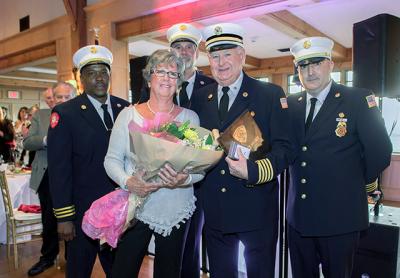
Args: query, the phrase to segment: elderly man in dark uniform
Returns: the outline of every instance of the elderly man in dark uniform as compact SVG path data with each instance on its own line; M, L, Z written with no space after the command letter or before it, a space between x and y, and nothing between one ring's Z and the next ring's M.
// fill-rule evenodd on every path
M24 148L29 151L35 151L36 153L32 165L32 172L30 182L30 188L37 192L39 197L40 202L43 228L42 239L43 239L41 251L42 255L37 263L30 268L28 272L29 276L37 275L53 265L56 258L59 252L59 243L57 231L57 221L54 215L53 210L49 187L49 181L47 169L47 136L49 125L51 109L41 109L33 115L28 135L23 141ZM59 82L50 90L55 106L72 99L76 94L76 90L71 84L63 82Z
M205 86L215 82L213 79L202 74L196 70L196 64L199 54L198 46L202 38L201 32L191 24L184 23L180 23L174 25L167 30L167 38L170 44L171 50L185 62L184 80L174 102L183 107L191 109L193 96L200 89ZM191 218L191 221L187 236L183 258L181 278L195 278L200 276L200 250L201 236L204 220L203 211L202 211L198 184L194 184L194 193L197 199L196 204L196 210Z
M114 190L115 184L108 178L103 165L108 146L110 133L114 121L121 110L130 104L124 100L113 96L108 93L109 88L110 70L112 59L112 54L107 48L97 45L91 45L79 49L74 55L73 60L76 67L80 70L84 93L70 101L55 107L52 112L48 134L48 169L51 195L53 202L54 213L58 221L58 233L61 238L67 241L67 262L66 277L81 277L86 278L90 277L97 253L99 255L100 261L107 276L110 277L112 260L112 255L109 248L100 248L99 242L91 239L84 234L81 228L82 219L85 212L90 206L93 201Z
M289 167L291 180L289 190L287 217L289 225L289 244L293 276L306 278L319 277L319 265L321 264L324 277L337 278L351 277L353 260L361 231L368 228L368 217L367 194L364 186L373 182L390 163L392 147L373 94L367 90L342 86L332 81L330 77L334 64L331 59L333 43L330 39L322 37L310 37L296 42L291 49L304 91L288 97L292 136L296 156L294 164Z
M246 57L243 41L244 30L238 24L222 23L204 28L204 34L212 74L218 84L212 84L198 91L192 102L192 108L199 114L201 125L208 129L217 129L223 132L239 116L248 109L261 130L263 139L267 144L247 159L240 152L238 161L227 158L221 160L206 176L200 186L202 206L204 210L205 222L205 230L211 277L238 277L238 255L239 241L243 243L248 277L274 277L275 261L278 225L278 182L276 178L288 165L291 155L287 126L288 120L287 104L284 92L279 86L255 80L246 75L242 70Z

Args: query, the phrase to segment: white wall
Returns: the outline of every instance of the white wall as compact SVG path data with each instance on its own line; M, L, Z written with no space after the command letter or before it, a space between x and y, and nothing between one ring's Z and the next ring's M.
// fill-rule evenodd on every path
M46 104L41 98L42 89L34 89L0 86L0 106L6 107L8 109L8 113L7 118L14 121L17 119L17 113L21 107L25 106L29 108L35 105L39 105L40 108L49 108ZM8 90L16 91L20 91L20 99L8 99L7 94Z
M0 40L4 39L11 36L19 33L19 19L28 15L30 15L30 28L34 27L66 14L66 11L62 0L0 0Z

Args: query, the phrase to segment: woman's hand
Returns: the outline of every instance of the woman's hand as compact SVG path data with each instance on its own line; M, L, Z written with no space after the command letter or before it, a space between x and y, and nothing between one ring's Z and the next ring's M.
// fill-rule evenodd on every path
M183 184L187 179L189 175L187 169L185 169L181 172L177 172L173 169L171 165L167 164L162 168L161 168L158 174L158 175L161 179L164 186L165 187L171 188L175 188Z
M149 183L143 180L144 171L140 171L135 174L136 175L129 177L126 183L126 184L130 192L134 193L140 197L144 197L162 187L162 183Z

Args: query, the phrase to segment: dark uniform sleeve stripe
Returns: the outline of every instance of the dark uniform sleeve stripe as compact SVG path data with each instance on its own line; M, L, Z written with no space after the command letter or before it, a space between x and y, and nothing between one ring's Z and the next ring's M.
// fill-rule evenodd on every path
M59 218L63 218L75 215L75 207L76 206L73 205L69 206L61 208L53 208L53 210L55 217L59 219Z
M264 170L262 166L262 163L259 159L258 161L256 161L257 166L258 164L258 177L259 175L257 183L258 184L262 182L260 181L264 179L264 173L263 169Z
M75 215L75 212L71 212L71 213L63 215L55 215L57 219L60 219Z
M61 212L66 210L75 209L75 207L76 206L72 205L70 206L69 206L61 208L53 208L53 211L56 212Z
M273 178L273 168L271 163L269 159L263 159L261 160L257 160L256 162L258 166L259 176L257 183L258 184L267 182L272 180Z
M371 183L366 185L366 189L367 193L371 193L377 190L378 186L378 180L375 180L375 181Z
M271 163L269 159L266 159L266 163L268 166L268 174L269 172L268 179L265 181L267 182L271 181L273 178L273 168Z

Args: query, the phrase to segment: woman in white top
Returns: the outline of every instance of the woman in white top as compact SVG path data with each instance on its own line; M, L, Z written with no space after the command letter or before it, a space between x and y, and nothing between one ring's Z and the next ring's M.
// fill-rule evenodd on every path
M110 139L109 148L106 156L104 165L108 175L122 188L142 197L146 196L146 200L135 216L137 220L136 224L125 232L119 241L112 272L113 278L128 277L137 277L151 237L154 233L155 239L155 250L154 277L166 277L171 278L180 277L182 254L188 226L188 222L195 208L195 201L192 184L202 179L205 176L198 174L189 174L185 171L177 172L168 164L159 171L160 182L147 182L142 179L143 173L139 170L131 158L131 151L128 125L132 120L140 126L146 118L152 120L157 112L169 113L175 121L182 122L190 120L191 124L199 125L199 120L197 114L190 110L176 106L173 101L177 88L181 84L184 70L182 61L172 53L166 50L157 50L150 57L143 74L150 88L150 98L148 102L126 108L120 113L114 125Z

